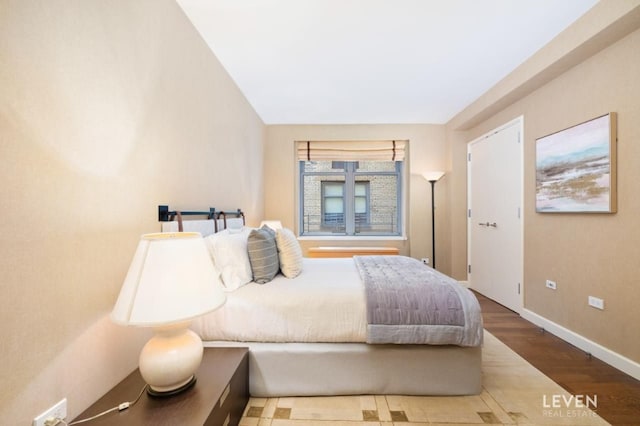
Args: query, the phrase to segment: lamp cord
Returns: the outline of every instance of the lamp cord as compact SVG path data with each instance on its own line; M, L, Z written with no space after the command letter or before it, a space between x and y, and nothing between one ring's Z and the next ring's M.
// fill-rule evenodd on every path
M131 407L137 403L140 399L148 386L146 383L134 401L127 401L122 403L117 406L104 411L91 417L75 421L68 423L60 419L61 424L65 426L70 426L79 424L91 421L96 419L109 413L117 411L123 411Z

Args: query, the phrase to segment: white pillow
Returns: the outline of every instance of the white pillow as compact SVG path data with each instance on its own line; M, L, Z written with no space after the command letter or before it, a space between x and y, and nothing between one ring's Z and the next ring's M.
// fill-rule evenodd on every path
M300 274L302 270L303 262L302 250L297 239L291 230L285 228L276 230L276 243L278 251L280 265L280 269L284 276L288 278L294 278Z
M223 231L209 236L205 238L216 267L221 273L221 277L226 291L230 292L252 281L252 272L247 250L247 240L250 229L237 233L231 233L227 231Z

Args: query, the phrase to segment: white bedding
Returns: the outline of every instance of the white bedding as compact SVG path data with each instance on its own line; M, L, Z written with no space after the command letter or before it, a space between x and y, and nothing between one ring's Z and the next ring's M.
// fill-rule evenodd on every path
M365 342L367 329L365 291L357 270L352 258L329 259L317 258L305 258L301 274L292 280L279 274L273 281L262 285L251 282L232 292L227 294L227 301L223 307L212 313L194 320L192 327L205 341L297 342Z

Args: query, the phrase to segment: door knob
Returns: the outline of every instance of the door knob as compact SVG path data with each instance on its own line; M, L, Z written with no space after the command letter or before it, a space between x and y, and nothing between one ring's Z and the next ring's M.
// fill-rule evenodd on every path
M490 223L491 222L487 222L485 223L481 222L477 225L491 227L497 228L497 224L496 222Z

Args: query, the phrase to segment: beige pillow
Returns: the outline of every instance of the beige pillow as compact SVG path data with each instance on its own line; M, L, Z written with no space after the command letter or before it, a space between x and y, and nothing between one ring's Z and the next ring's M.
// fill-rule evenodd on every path
M284 276L288 278L294 278L301 273L303 265L303 258L301 248L297 239L291 230L284 228L276 230L276 243L279 255L280 269Z

